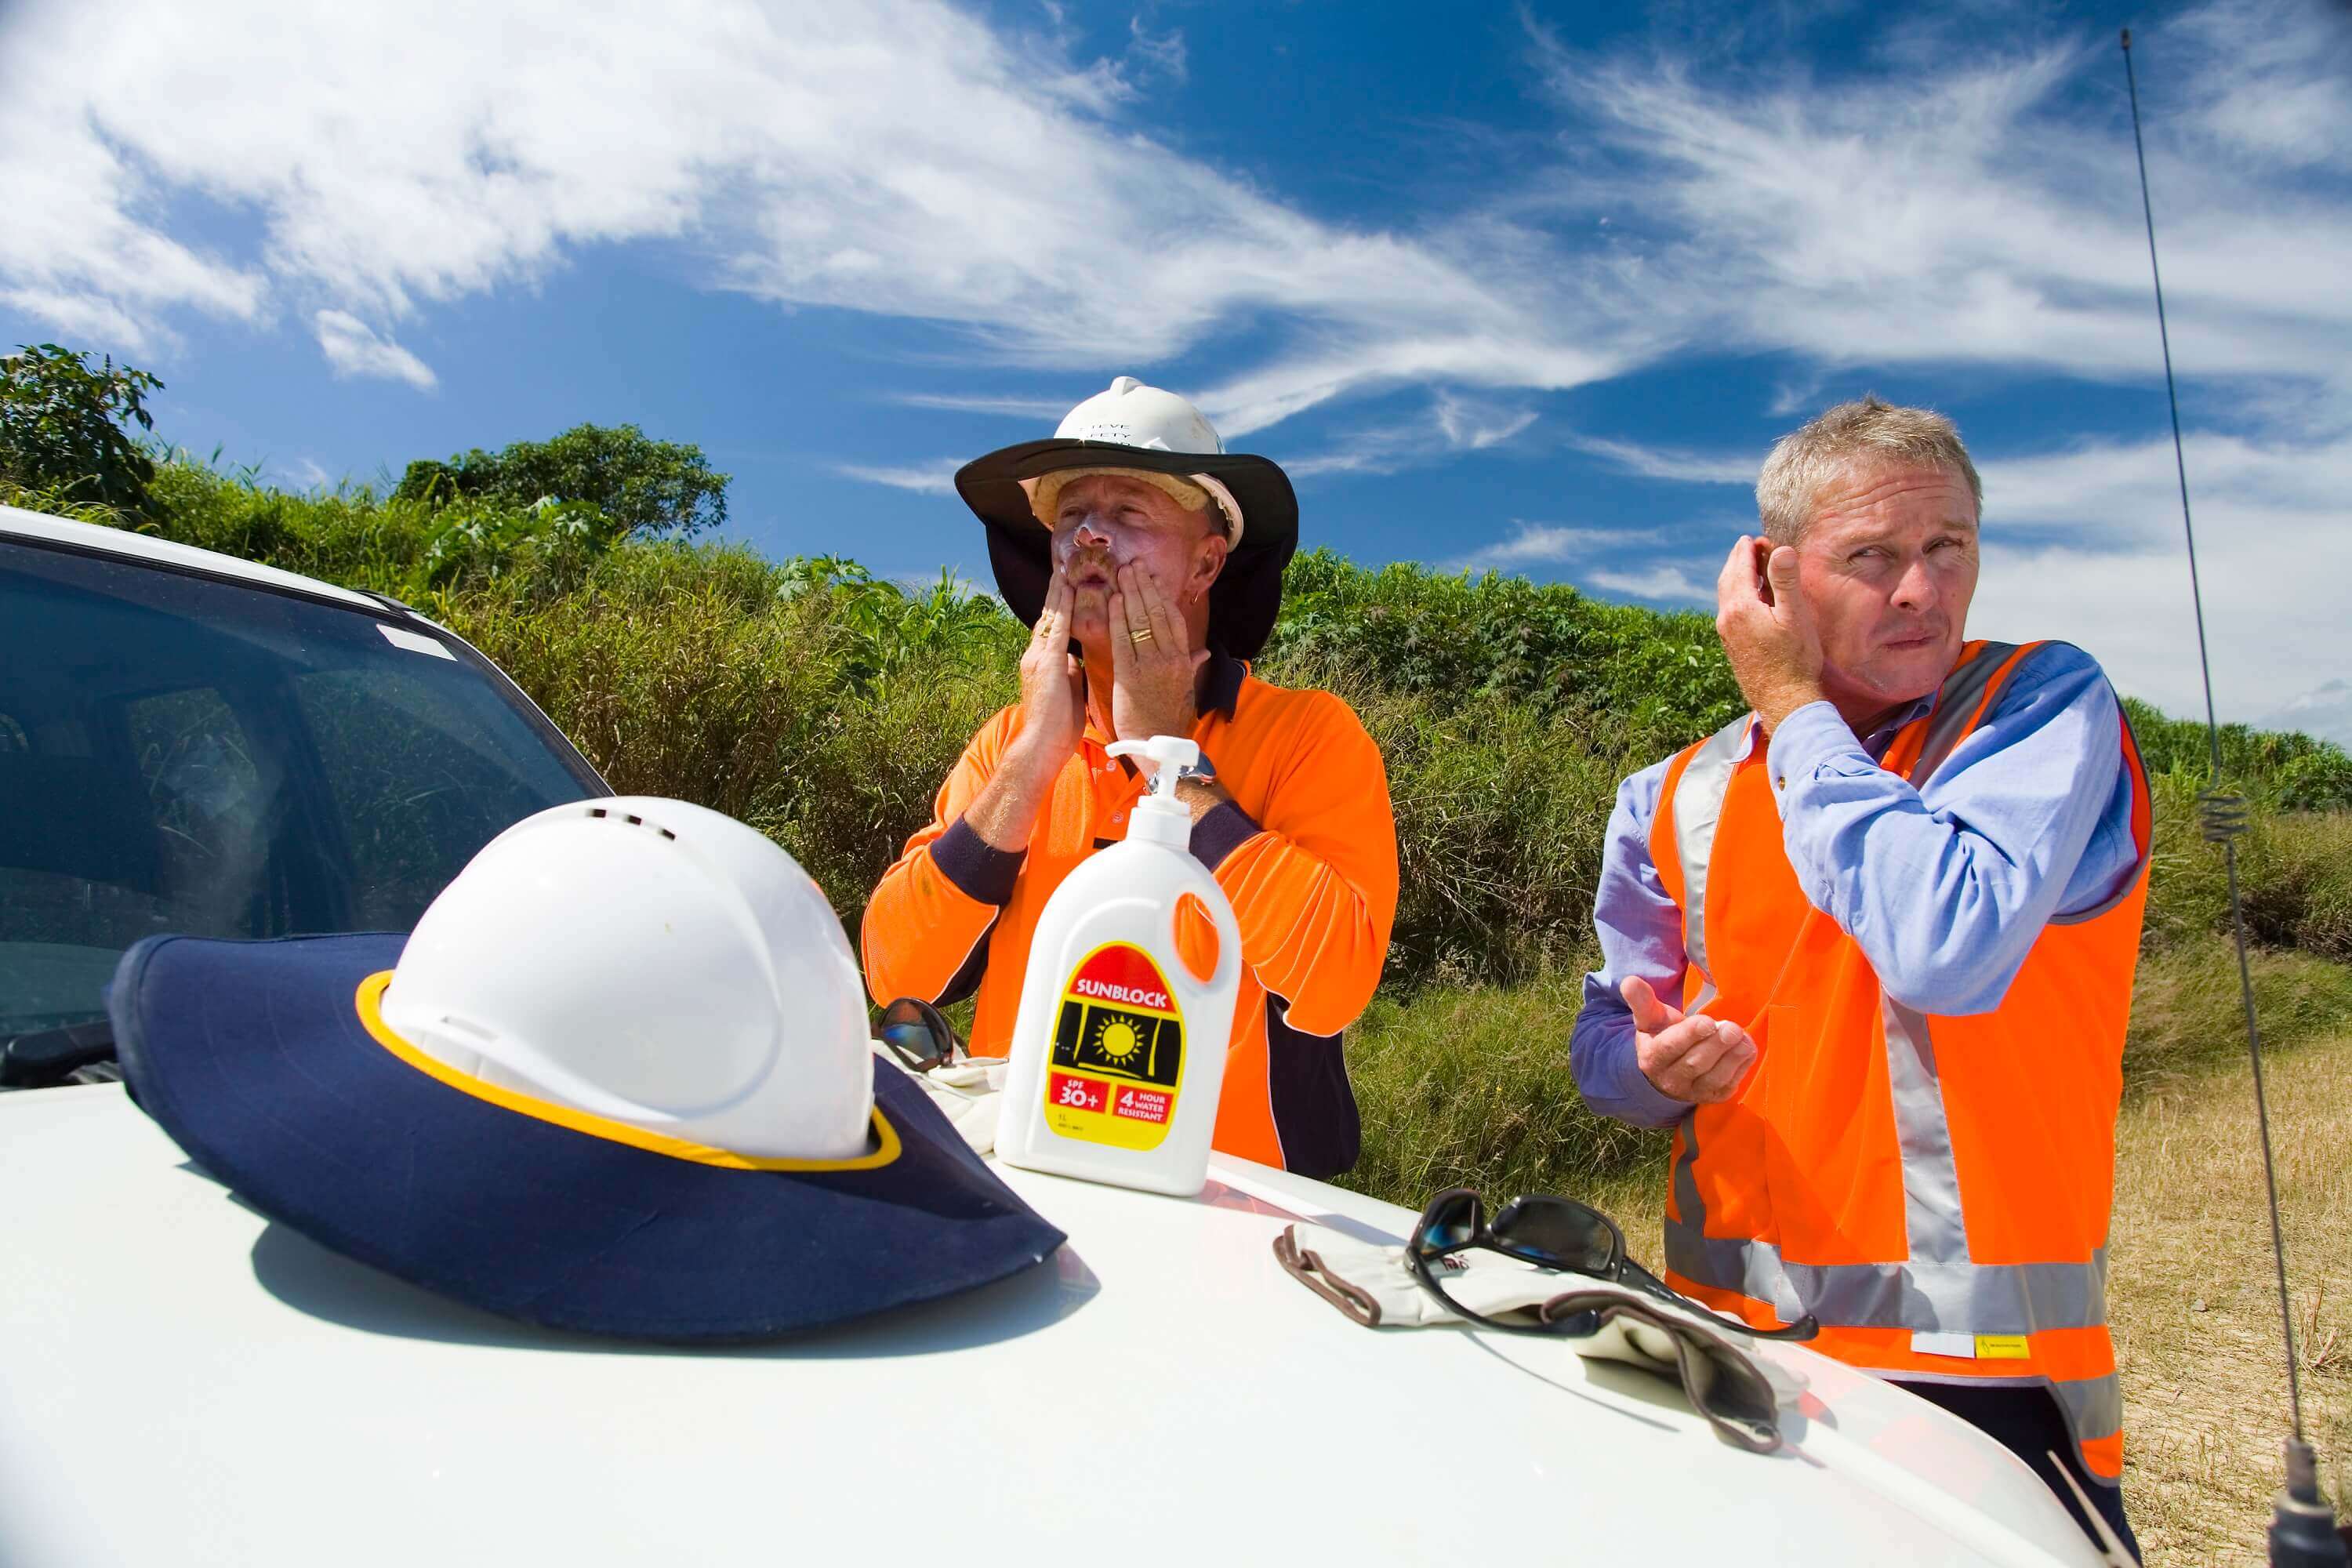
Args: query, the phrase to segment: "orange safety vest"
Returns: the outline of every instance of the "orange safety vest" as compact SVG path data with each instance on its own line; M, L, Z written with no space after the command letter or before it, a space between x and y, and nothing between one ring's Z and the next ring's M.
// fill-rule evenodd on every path
M1762 746L1741 757L1751 720L1747 716L1669 762L1650 847L1664 886L1685 913L1685 1009L1740 1023L1758 1042L1758 1062L1730 1101L1694 1107L1675 1132L1664 1251L1670 1282L1688 1294L1763 1327L1814 1313L1822 1327L1815 1349L1880 1373L1911 1380L2047 1385L2058 1398L2090 1471L2120 1479L2123 1410L2104 1297L2121 1065L2147 889L2150 805L2146 776L2126 722L2118 740L2133 779L2138 868L2126 886L2097 909L2049 921L1995 1009L1969 1016L1922 1016L1885 994L1861 945L1808 900L1790 864ZM1927 712L1898 731L1882 764L1920 788L1993 707L2005 682L2035 647L1970 642Z

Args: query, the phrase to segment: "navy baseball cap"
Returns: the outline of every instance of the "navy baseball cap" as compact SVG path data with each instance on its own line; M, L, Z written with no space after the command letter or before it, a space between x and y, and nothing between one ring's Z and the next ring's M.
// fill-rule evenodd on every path
M875 1058L871 1132L864 1152L837 1161L741 1156L588 1113L457 1071L388 1027L377 1004L408 939L396 935L338 935L246 942L162 935L125 952L109 998L119 1054L132 1099L204 1169L259 1211L334 1250L456 1301L550 1328L639 1340L717 1343L770 1338L969 1290L1024 1271L1049 1257L1066 1238L1004 1185L903 1071Z

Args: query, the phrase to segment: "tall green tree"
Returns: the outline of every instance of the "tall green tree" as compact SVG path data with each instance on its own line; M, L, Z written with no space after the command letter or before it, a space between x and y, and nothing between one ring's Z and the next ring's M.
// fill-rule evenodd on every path
M635 424L608 427L582 424L547 441L519 441L493 453L476 448L442 462L424 458L408 464L394 497L442 503L466 496L523 508L545 499L593 505L625 533L672 531L687 536L725 521L725 493L730 476L711 469L698 446L650 439Z
M144 405L145 395L163 386L152 374L104 358L97 368L88 364L86 354L49 343L19 346L19 353L0 359L0 478L62 502L101 504L129 516L145 517L151 510L147 487L155 475L154 463L131 427L152 432L154 420Z

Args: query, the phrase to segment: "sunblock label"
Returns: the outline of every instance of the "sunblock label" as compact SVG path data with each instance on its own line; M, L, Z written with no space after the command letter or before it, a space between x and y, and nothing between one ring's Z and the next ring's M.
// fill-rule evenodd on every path
M1181 1089L1184 1058L1182 1016L1163 974L1147 953L1129 944L1112 943L1095 950L1077 965L1062 989L1045 1091L1045 1122L1055 1134L1087 1142L1140 1151L1154 1149L1165 1139Z

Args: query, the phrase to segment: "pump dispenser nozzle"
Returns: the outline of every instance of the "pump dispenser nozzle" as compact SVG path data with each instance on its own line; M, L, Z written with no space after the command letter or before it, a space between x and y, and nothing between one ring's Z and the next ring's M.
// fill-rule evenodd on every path
M1200 754L1198 744L1186 737L1160 734L1143 740L1117 741L1106 748L1107 754L1115 757L1135 755L1145 756L1159 766L1151 785L1155 796L1172 796L1178 777L1185 771L1197 765Z
M1198 764L1200 754L1198 744L1187 737L1161 734L1144 740L1117 741L1106 748L1107 754L1116 757L1135 755L1148 758L1157 765L1150 794L1136 805L1130 837L1183 848L1190 843L1191 812L1175 795L1177 784L1185 771Z

